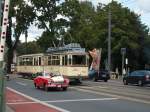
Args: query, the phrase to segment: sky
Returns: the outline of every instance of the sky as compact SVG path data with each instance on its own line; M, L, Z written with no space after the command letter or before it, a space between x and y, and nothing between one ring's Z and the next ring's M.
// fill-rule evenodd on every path
M149 20L150 16L150 0L114 0L115 1L116 1L120 3L125 7L127 7L136 13L140 15L141 15L141 19L142 23L147 25L150 29L150 18ZM28 33L28 41L32 41L39 37L42 34L43 30L39 29L33 25L29 28ZM89 0L88 1L90 1L96 6L98 3L102 3L107 4L113 0ZM25 36L23 35L21 35L20 40L23 42L25 42ZM88 0L79 0L82 1L86 1Z

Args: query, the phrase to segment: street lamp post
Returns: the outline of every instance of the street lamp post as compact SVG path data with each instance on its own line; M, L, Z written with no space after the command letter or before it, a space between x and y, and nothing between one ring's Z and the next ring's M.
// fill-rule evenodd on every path
M110 74L111 68L111 11L110 7L111 8L109 3L109 7L108 18L108 70Z
M122 76L125 74L124 71L125 70L124 67L125 56L126 52L126 48L121 48L122 60Z

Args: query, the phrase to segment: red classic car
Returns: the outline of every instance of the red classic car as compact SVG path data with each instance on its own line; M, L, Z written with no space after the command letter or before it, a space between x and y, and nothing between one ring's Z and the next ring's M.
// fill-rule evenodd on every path
M48 91L49 88L59 88L65 90L63 91L67 90L69 83L69 79L63 77L63 75L58 72L52 73L41 72L36 74L39 75L35 78L34 79L34 83L35 87L39 89L40 88L44 88L45 91Z

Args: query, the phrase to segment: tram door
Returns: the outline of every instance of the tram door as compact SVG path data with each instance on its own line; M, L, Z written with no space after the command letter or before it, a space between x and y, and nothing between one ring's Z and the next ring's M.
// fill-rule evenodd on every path
M65 66L67 65L67 59L68 61L67 56L68 55L63 55L62 58L62 65Z

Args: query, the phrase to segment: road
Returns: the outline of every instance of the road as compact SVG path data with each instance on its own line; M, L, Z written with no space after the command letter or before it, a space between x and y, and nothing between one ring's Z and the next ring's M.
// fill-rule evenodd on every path
M139 87L134 85L124 86L120 81L112 80L106 83L105 82L101 82L83 81L82 85L75 86L71 85L67 91L51 90L48 92L46 92L42 90L35 89L31 80L23 79L20 78L16 78L9 81L7 81L7 89L17 91L18 93L31 98L35 101L35 100L41 102L57 109L61 110L65 112L134 112L132 111L139 112L150 112L150 88L149 86L143 87ZM24 102L18 102L17 105L23 104ZM29 101L31 102L26 102L32 105L34 102ZM10 103L8 102L6 103L10 105L14 105Z

